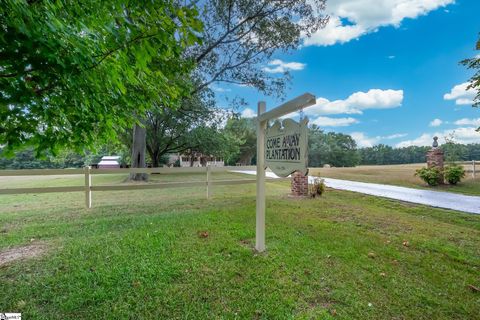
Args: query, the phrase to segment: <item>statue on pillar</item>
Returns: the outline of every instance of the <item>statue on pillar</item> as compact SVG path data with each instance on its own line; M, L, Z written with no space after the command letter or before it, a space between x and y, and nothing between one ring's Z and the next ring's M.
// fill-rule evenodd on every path
M438 146L438 138L439 137L435 136L433 138L434 141L432 145L434 147L432 148L437 148Z

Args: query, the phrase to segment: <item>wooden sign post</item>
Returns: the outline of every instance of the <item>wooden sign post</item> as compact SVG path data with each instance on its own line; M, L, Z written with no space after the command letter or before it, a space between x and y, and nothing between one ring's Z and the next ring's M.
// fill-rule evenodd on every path
M313 105L316 103L316 99L314 95L306 93L267 112L266 111L266 103L261 100L258 104L257 127L257 179L256 202L256 240L255 249L259 252L263 252L265 249L265 167L265 133L268 121L299 110Z

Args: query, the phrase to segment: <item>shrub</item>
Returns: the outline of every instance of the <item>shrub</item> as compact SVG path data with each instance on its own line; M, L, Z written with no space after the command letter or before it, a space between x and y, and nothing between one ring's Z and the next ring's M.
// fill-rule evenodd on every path
M418 176L429 185L432 186L437 186L441 181L442 171L438 168L436 167L426 168L425 167L420 169L416 170L415 176Z
M459 181L460 183L461 179L465 177L465 171L463 167L459 165L455 164L451 164L451 165L446 166L444 170L444 175L446 180L449 184L456 185Z
M311 197L314 198L317 196L321 196L325 191L326 185L325 187L324 179L316 178L314 178L313 182L314 183L309 185L309 192Z

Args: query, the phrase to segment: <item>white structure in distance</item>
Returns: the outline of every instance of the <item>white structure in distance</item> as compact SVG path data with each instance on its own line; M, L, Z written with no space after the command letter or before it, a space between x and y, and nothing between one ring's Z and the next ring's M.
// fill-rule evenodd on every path
M111 169L120 168L120 162L119 164L120 156L103 156L101 160L98 164L98 168L101 169L106 169L113 168Z

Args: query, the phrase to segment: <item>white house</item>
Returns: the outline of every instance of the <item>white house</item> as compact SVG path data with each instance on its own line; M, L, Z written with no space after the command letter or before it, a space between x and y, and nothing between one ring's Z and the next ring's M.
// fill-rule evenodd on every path
M215 167L221 167L225 166L224 160L219 157L219 158L211 156L206 156L202 154L196 154L192 156L188 156L180 154L168 154L168 164L169 166L173 165L178 160L181 167L200 167L209 165Z

